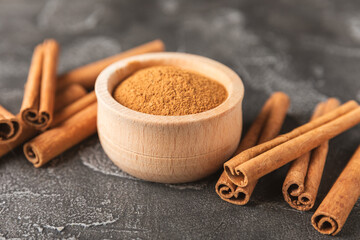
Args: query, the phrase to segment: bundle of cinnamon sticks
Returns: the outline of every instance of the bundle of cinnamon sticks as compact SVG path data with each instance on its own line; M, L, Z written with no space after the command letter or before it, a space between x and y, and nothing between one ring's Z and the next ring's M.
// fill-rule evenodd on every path
M55 157L88 137L96 132L96 122L97 108L96 97L93 91L87 92L94 88L95 81L100 72L109 65L124 58L144 53L164 51L164 43L160 40L156 40L139 46L124 52L75 69L67 73L57 76L57 70L59 50L59 44L53 39L47 39L41 44L35 47L24 92L23 100L20 112L15 116L0 105L0 158L17 147L23 144L23 150L26 157L35 167L41 167Z
M318 104L309 123L303 125L286 134L276 137L280 130L286 115L289 104L289 99L284 93L275 93L267 101L241 142L234 156L224 164L224 171L216 184L215 189L220 198L228 202L239 205L244 205L249 202L252 193L257 183L258 179L292 161L283 185L283 195L286 202L292 207L298 210L305 211L310 210L314 205L321 180L328 151L328 140L360 123L360 106L354 101L350 101L340 106L340 102L336 99L332 98ZM312 221L315 228L321 233L334 235L339 232L356 201L360 195L360 146L356 153L314 215Z

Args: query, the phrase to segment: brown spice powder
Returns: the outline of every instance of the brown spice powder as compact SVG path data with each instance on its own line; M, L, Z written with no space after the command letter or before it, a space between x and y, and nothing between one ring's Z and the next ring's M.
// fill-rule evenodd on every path
M121 104L133 110L154 115L169 115L173 116L200 113L216 107L222 103L227 97L227 92L223 85L200 74L173 66L155 66L139 70L123 81L117 86L113 94L115 99Z

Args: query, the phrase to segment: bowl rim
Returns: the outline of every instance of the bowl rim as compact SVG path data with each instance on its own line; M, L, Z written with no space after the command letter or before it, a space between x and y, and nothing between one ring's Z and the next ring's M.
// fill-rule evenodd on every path
M226 114L227 112L236 107L239 103L241 104L244 97L244 86L240 76L231 69L223 64L219 62L206 57L187 53L171 52L164 52L160 53L148 53L134 56L115 62L104 69L97 78L95 85L95 92L97 97L97 101L101 103L114 113L126 119L134 121L145 121L150 124L181 124L200 121ZM111 76L121 69L127 67L130 63L137 62L143 63L156 60L170 60L190 60L207 67L216 68L226 75L231 84L231 91L223 84L228 93L228 95L224 102L214 108L208 110L203 112L193 114L173 116L163 115L155 115L141 112L128 108L116 101L108 89L109 80Z

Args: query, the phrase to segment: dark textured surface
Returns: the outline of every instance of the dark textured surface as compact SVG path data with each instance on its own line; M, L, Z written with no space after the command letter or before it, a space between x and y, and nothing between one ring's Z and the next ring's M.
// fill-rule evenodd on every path
M245 90L244 111L245 129L254 118L264 101L272 92L280 90L290 94L292 101L292 106L283 131L288 130L306 121L317 102L331 96L344 101L351 99L360 100L360 1L328 1L326 0L293 2L287 1L178 1L174 0L144 1L84 1L62 0L40 1L0 1L0 103L15 113L19 111L25 82L33 47L47 37L55 37L62 47L60 68L61 72L156 38L164 39L169 51L181 51L203 55L217 60L229 66L244 77ZM103 153L96 135L58 157L44 168L36 169L27 162L19 148L0 160L0 238L48 239L53 238L86 239L220 239L317 239L332 238L323 236L313 229L310 219L314 211L298 212L289 207L282 199L281 188L287 166L261 179L249 204L242 207L231 205L219 199L213 189L219 173L199 182L179 185L156 184L137 180L118 170ZM329 154L315 209L326 194L360 141L360 126L331 140ZM342 231L336 238L360 239L360 207L358 201Z

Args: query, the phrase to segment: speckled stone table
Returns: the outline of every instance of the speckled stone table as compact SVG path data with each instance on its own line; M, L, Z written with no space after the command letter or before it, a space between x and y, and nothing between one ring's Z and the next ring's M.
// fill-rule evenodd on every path
M114 1L34 0L30 2L25 0L2 1L0 5L0 103L15 113L19 111L33 47L47 37L55 37L62 46L59 72L63 72L86 63L105 57L153 39L160 38L164 40L169 51L178 51L199 54L218 60L232 68L243 77L245 88L244 113L245 129L249 126L265 100L272 92L280 90L291 95L292 105L283 130L285 132L308 120L315 105L319 101L331 96L344 101L351 99L360 100L360 2L355 0L350 1L305 0L300 2L256 0L238 1L183 1L177 0L141 1ZM110 162L100 146L97 136L93 136L55 159L45 167L37 170L25 159L20 148L0 159L0 238L45 239L61 238L68 239L333 239L316 232L309 222L313 212L298 212L289 207L282 199L281 187L288 165L260 180L248 206L239 207L224 202L215 194L214 187L220 172L198 182L178 185L160 184L141 181L122 172ZM331 141L329 154L315 209L333 184L360 141L360 127L358 126ZM360 239L360 207L358 201L337 239Z

